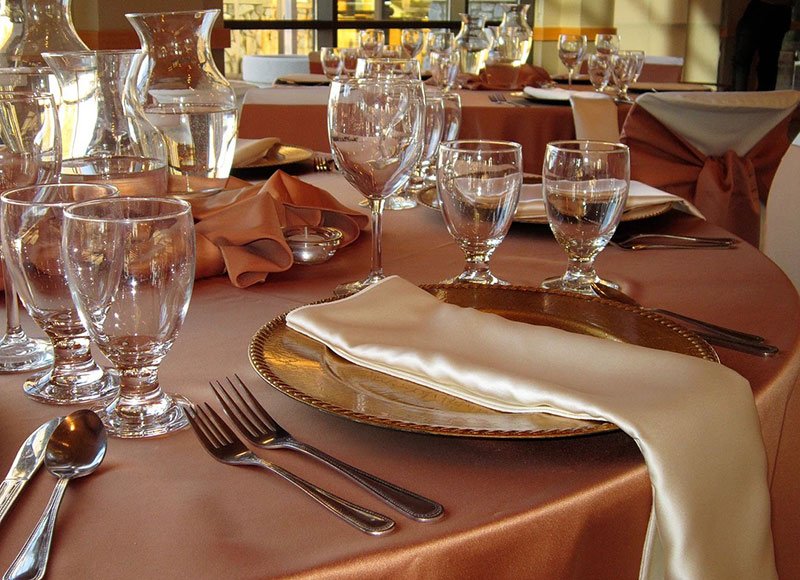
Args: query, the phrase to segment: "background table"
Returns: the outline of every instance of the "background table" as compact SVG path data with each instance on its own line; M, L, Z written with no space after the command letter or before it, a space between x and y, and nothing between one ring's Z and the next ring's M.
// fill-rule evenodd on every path
M442 502L448 513L439 523L413 523L325 467L287 452L264 452L265 456L351 500L397 518L397 529L387 537L371 538L337 520L286 483L259 470L230 467L212 460L189 430L153 440L111 440L106 461L94 475L69 485L61 510L49 567L49 578L258 578L282 576L321 578L636 578L650 506L650 486L643 460L634 442L621 432L578 438L542 440L464 439L406 433L358 424L305 406L268 387L250 367L246 354L249 340L261 325L290 308L329 296L335 285L367 274L371 240L367 235L325 264L309 267L296 266L250 289L234 289L224 276L197 282L186 324L162 368L162 384L199 402L213 400L207 381L238 372L275 417L296 435L345 460ZM796 543L800 521L796 477L800 461L800 400L795 389L800 371L800 300L790 283L776 267L752 247L742 243L734 250L632 252L609 247L598 260L599 271L644 302L765 335L783 350L779 356L763 359L719 349L721 361L749 378L755 394L768 455L778 564L783 578L800 577L800 558ZM437 212L421 206L413 210L386 213L384 247L386 271L419 283L436 282L461 270L463 255L449 237ZM516 284L537 286L543 278L563 272L566 259L545 226L517 224L492 260L494 272ZM6 468L26 435L44 420L72 409L44 406L23 397L20 375L0 377L0 466ZM0 527L0 568L9 565L46 503L56 478L41 470ZM725 233L689 216L675 213L626 225L625 229L717 235ZM335 174L312 174L309 178L354 206L359 197Z
M546 145L550 141L576 138L571 109L568 102L558 104L538 103L524 104L524 99L516 98L513 103L492 103L490 96L494 91L457 91L462 100L462 123L459 139L498 139L516 141L523 145L524 171L540 174ZM239 128L239 136L243 138L278 137L283 143L329 152L326 115L327 107L328 87L273 87L250 90L245 97ZM620 127L630 107L622 104L619 108Z

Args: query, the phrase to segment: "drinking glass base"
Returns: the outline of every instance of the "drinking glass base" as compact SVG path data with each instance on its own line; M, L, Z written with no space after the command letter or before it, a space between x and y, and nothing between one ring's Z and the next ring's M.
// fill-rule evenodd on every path
M418 205L417 199L412 196L407 196L403 194L397 194L391 196L386 199L384 209L387 210L396 210L394 211L412 209Z
M540 287L546 289L577 293L590 296L601 297L594 289L594 284L602 284L613 288L619 291L620 287L617 283L611 281L605 280L597 276L586 279L578 279L563 277L558 277L548 278L541 283Z
M338 297L344 297L358 292L386 278L384 274L372 274L366 278L366 279L339 285L334 290L334 295Z
M55 384L51 381L52 369L33 376L26 380L23 385L23 390L27 396L39 402L60 405L66 405L97 401L109 398L116 395L119 389L119 378L116 373L107 371L103 372L100 379L88 382L77 382L71 385Z
M159 436L183 429L188 426L188 421L182 406L191 404L189 400L179 395L169 395L162 393L158 399L139 405L123 405L119 397L106 406L94 410L98 414L110 435L122 438L142 438Z
M7 336L0 344L0 373L26 372L42 369L52 365L53 361L53 350L50 340L31 338L23 334L21 338Z
M443 281L442 284L453 284L466 283L484 285L509 285L508 282L495 276L490 270L484 270L474 271L468 270L455 277Z

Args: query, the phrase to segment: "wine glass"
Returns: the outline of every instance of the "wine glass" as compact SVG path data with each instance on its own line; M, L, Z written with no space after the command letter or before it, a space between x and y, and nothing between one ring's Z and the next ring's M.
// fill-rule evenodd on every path
M52 95L2 91L0 95L0 191L57 178L61 148L56 106ZM6 326L4 335L0 341L0 372L19 372L36 370L50 366L53 361L53 351L50 341L27 336L20 324L18 297L9 268L3 267L3 276L5 295Z
M405 52L401 45L397 44L384 44L381 48L378 56L385 58L395 58L397 59L406 58Z
M628 94L628 90L636 74L636 69L638 65L636 56L629 51L620 51L611 57L611 73L610 77L618 91L617 96L614 98L619 102L625 102L629 103L633 102Z
M98 412L110 433L119 437L146 437L164 434L187 426L187 421L178 399L164 393L159 384L158 369L174 342L187 312L192 291L195 266L195 241L191 207L186 201L167 198L122 197L75 204L65 211L63 250L69 287L81 319L101 351L115 366L120 378L119 396Z
M382 48L385 43L385 34L383 30L379 29L365 29L359 31L358 35L360 54L361 56L366 58L379 56Z
M429 54L433 53L450 52L454 51L455 41L455 34L451 31L447 29L437 29L429 31L427 38L427 48Z
M567 271L562 277L545 280L541 287L592 295L597 295L593 288L598 282L617 287L616 285L598 278L594 268L594 260L612 237L624 210L630 182L629 148L621 144L592 141L561 141L549 143L546 148L543 170L543 192L548 222L557 241L565 250L569 259Z
M646 55L644 51L638 50L630 50L628 52L635 61L635 65L633 70L633 74L631 82L633 83L637 82L642 72L645 63Z
M328 79L332 79L341 74L344 67L344 63L339 49L335 47L322 47L320 50L320 59L324 74Z
M414 166L421 158L424 124L424 97L422 81L399 78L375 77L334 80L331 85L328 107L328 127L331 150L337 166L348 181L369 201L372 217L372 267L366 279L338 287L335 292L340 295L356 292L384 278L382 267L381 244L382 215L386 198L405 187Z
M424 31L420 29L413 29L405 28L401 30L401 45L407 58L416 58L422 51L424 47L424 40L425 38Z
M588 66L587 68L589 79L596 92L603 93L610 80L611 68L611 56L597 53L589 55L587 61Z
M359 78L400 77L418 81L421 77L420 65L417 59L403 58L375 57L373 58L359 58L356 67L354 76Z
M579 66L584 56L587 46L587 39L586 35L567 34L560 34L558 40L558 54L561 61L568 70L568 85L571 89L574 72Z
M423 191L430 187L429 178L432 171L433 160L437 153L445 127L445 96L443 92L433 87L425 87L425 114L424 141L422 155L419 163L415 166L413 175L405 191L389 199L402 198L411 198L414 207L418 204L412 194Z
M341 56L342 64L342 76L353 76L355 73L359 56L359 49L351 47L344 47L339 49L339 52Z
M454 92L442 92L443 108L443 127L439 147L434 155L434 159L438 159L438 152L443 142L456 140L459 134L462 114L461 107L461 99L459 94ZM436 176L435 171L431 171L426 177L427 184L435 186ZM429 201L432 208L441 208L441 203L438 194Z
M27 395L41 402L57 404L72 404L109 397L117 391L116 377L100 368L91 356L89 337L79 318L69 291L61 249L64 209L77 202L119 195L115 187L103 184L64 184L50 183L11 189L2 194L0 227L3 239L3 251L20 295L30 315L49 337L54 347L54 364L49 372L25 381L23 388ZM103 237L103 243L114 243L107 237ZM82 246L76 250L85 251Z
M463 140L443 143L440 147L437 174L437 185L445 222L448 230L465 253L466 261L464 271L445 283L508 284L491 273L489 266L490 257L503 240L509 230L518 203L522 181L522 149L519 143L499 141Z
M608 57L618 52L620 45L620 37L616 34L604 33L600 33L595 35L595 50L597 54L603 55Z

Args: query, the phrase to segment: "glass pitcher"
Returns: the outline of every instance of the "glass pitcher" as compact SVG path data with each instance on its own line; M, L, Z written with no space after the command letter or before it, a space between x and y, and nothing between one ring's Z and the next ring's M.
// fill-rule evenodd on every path
M460 31L455 38L455 44L459 54L460 72L476 75L482 70L492 44L491 34L485 28L486 17L482 15L473 15L460 13L462 22Z
M211 28L220 11L215 10L157 13L139 13L126 15L138 34L145 53L136 80L137 92L146 116L163 133L167 146L170 190L173 194L191 196L212 193L224 187L232 165L237 127L237 112L234 91L213 62L210 45Z
M134 92L136 70L144 54L137 50L104 50L72 52L46 52L43 57L54 71L60 85L61 99L59 114L62 136L62 159L61 180L68 183L81 182L108 183L117 187L122 195L162 195L167 193L167 160L165 143L160 133L145 116Z
M522 4L502 3L503 16L497 32L498 36L497 43L505 46L499 48L504 57L509 57L519 65L523 64L527 61L532 45L532 30L527 20L528 4Z
M5 0L0 3L0 67L19 66L40 66L45 63L41 53L49 51L70 51L89 50L78 36L73 24L71 14L71 0Z

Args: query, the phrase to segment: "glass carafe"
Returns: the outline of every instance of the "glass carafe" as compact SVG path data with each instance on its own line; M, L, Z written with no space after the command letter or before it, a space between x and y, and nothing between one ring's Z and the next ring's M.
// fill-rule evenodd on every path
M211 28L220 11L216 10L126 14L141 40L145 55L137 76L137 92L146 116L162 133L166 140L171 193L190 196L212 193L224 187L232 165L237 127L237 112L234 91L213 62L210 44Z
M490 49L492 45L492 36L485 28L485 16L480 15L460 14L462 22L460 31L455 38L455 44L459 54L460 72L477 75L483 68Z
M68 51L89 50L76 33L71 16L71 0L2 0L0 4L0 66L39 66L45 63L41 53L51 51Z
M61 89L61 101L59 113L62 136L62 159L61 180L68 183L81 182L108 183L117 187L122 195L162 195L167 193L167 164L166 149L163 137L144 115L135 93L135 74L143 53L137 50L105 50L73 52L45 52L44 57L55 73Z
M530 53L532 45L532 30L527 21L528 4L522 4L502 3L503 16L498 29L498 41L507 44L502 51L505 56L513 58L517 65L525 63Z

